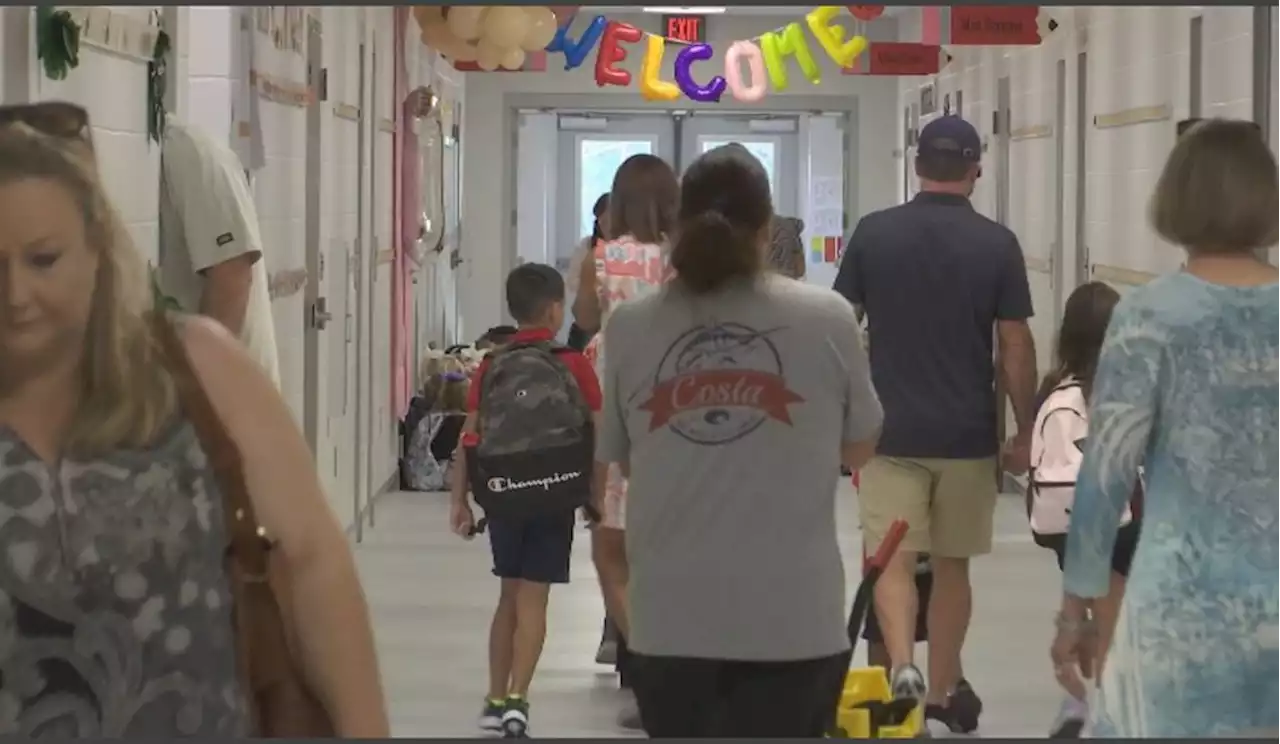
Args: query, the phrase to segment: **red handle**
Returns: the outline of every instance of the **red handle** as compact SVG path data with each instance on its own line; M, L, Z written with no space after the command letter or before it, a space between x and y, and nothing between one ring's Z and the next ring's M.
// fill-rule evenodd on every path
M905 520L899 519L893 522L877 551L867 564L867 571L872 568L883 569L891 557L896 553L908 530L908 524Z

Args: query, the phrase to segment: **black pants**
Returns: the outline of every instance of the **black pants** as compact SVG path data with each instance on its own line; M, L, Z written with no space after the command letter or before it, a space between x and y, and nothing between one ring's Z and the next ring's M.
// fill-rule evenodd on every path
M653 656L630 652L630 676L644 728L650 738L822 738L831 726L851 659L850 652L809 660L777 662L756 662Z

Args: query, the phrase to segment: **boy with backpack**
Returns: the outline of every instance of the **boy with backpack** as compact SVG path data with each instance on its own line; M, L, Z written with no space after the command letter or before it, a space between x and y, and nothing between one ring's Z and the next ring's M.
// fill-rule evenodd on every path
M563 277L552 266L528 263L515 268L505 282L508 310L520 326L509 342L486 356L475 373L469 391L463 437L455 461L451 516L452 531L467 539L488 530L495 574L502 584L489 635L489 688L478 723L483 731L511 738L527 738L529 729L528 691L545 639L547 603L551 586L568 582L576 509L597 515L593 502L595 432L601 406L601 390L592 365L578 352L556 344L553 335L563 324L565 293ZM477 522L467 497L469 489L485 515Z

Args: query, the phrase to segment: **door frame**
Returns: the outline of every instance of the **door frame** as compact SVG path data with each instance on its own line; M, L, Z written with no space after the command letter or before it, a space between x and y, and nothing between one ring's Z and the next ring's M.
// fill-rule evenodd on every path
M365 178L369 164L367 123L371 120L369 96L370 80L368 58L370 44L367 33L365 11L362 7L359 11L358 75L357 170L356 226L355 249L352 263L355 268L355 305L357 309L355 327L356 374L354 416L354 448L353 509L352 516L356 542L361 542L363 537L363 508L369 475L370 460L367 443L368 389L369 380L366 350L370 277L368 255L371 251L367 238L369 223L366 215L370 207Z
M325 251L321 233L323 162L324 144L322 117L325 107L321 82L325 75L323 52L323 24L312 12L306 12L308 87L313 93L307 113L305 157L305 259L306 281L304 291L304 431L314 456L319 460L326 437L322 435L320 422L326 419L327 366L321 363L325 353L322 335L330 321L324 289L325 273ZM322 473L331 470L322 467Z

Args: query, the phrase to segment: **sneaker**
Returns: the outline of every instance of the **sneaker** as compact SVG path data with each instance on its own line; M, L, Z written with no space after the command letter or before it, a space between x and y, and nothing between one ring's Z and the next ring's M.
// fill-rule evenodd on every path
M891 692L894 699L909 699L922 700L926 697L927 685L925 678L919 669L913 664L908 663L899 666L893 670L890 679Z
M617 662L617 650L618 648L616 627L606 619L604 625L601 641L595 656L595 662L599 664L608 665L615 665Z
M948 705L959 733L971 734L978 729L979 719L983 710L982 702L969 682L962 678L949 698Z
M1061 739L1080 738L1088 717L1088 708L1085 702L1068 695L1064 699L1059 712L1050 730L1049 739Z
M504 738L529 738L529 704L523 697L509 696L504 703L500 727Z
M505 708L505 704L503 700L486 699L480 715L478 721L479 728L484 732L494 734L502 732L502 718Z
M945 738L960 731L955 719L955 713L947 706L932 704L926 704L924 710L924 729L920 735L931 738Z
M643 731L643 726L637 704L633 696L629 695L626 703L618 714L617 723L621 728L631 731Z

